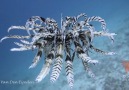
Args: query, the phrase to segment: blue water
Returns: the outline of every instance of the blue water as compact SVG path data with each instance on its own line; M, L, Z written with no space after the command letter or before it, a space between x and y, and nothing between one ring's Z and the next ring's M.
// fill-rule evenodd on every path
M61 12L65 18L65 16L75 16L81 13L86 13L89 17L92 16L99 16L105 19L109 32L113 32L117 34L117 36L115 36L115 41L113 45L108 38L96 39L97 40L93 43L97 46L95 47L101 48L104 50L117 52L117 55L111 56L104 56L99 54L93 53L90 54L91 57L100 61L102 63L95 65L91 65L92 70L96 76L96 80L93 79L88 76L84 69L82 65L81 60L75 59L73 67L74 69L75 81L74 85L73 90L129 90L129 80L124 81L122 76L126 74L121 62L125 60L129 61L129 0L63 0L26 0L2 0L0 3L0 38L4 37L4 36L8 35L7 30L10 26L15 25L25 25L27 19L31 17L31 16L35 16L50 17L55 19L59 24L60 26L60 20ZM3 84L2 81L25 81L29 80L30 81L34 81L37 76L42 68L42 64L44 63L43 58L36 68L32 69L29 70L28 68L31 64L36 52L35 51L15 52L11 52L10 49L16 46L12 43L17 40L12 39L8 39L0 43L0 90L70 90L69 86L68 86L64 68L63 69L61 74L58 80L53 84L51 84L49 80L50 78L50 73L41 83L37 84ZM21 31L15 30L10 32L10 34L24 34L24 31ZM96 24L99 25L101 24Z

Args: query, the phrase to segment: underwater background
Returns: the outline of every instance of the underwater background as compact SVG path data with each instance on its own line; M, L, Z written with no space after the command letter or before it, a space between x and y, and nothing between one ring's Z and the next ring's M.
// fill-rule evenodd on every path
M0 7L0 39L5 36L8 35L7 30L10 26L15 25L25 25L27 19L28 19L32 16L41 16L45 18L49 17L55 19L58 23L60 27L61 14L62 12L63 17L68 16L76 16L81 13L86 13L88 17L94 16L98 16L102 17L106 21L109 32L118 34L114 37L116 42L111 43L110 39L106 37L97 38L93 40L94 46L103 50L108 51L113 51L118 54L111 56L102 55L94 52L90 53L90 57L93 59L97 59L101 63L94 65L90 65L90 67L96 76L96 80L88 76L88 75L85 71L83 66L81 60L76 57L73 64L75 80L73 90L129 90L129 78L125 79L122 77L128 73L126 73L121 61L129 61L129 0L1 0ZM59 78L54 84L50 83L50 73L42 82L38 83L33 83L40 71L44 62L44 58L43 57L37 67L32 69L28 69L31 64L34 57L37 51L10 52L10 48L16 47L13 42L18 40L14 39L8 39L0 43L0 90L71 90L67 82L64 66ZM17 34L22 35L27 32L20 30L15 30L10 32L10 34ZM15 83L15 81L20 81L27 81L31 83ZM95 25L99 30L100 23L95 23ZM3 81L10 81L13 83L3 83Z

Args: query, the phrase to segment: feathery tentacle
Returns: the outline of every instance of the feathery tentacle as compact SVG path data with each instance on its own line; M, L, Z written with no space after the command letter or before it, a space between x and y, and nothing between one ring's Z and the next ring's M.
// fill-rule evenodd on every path
M84 67L86 71L90 77L95 78L95 75L94 74L89 67L88 62L87 62L83 60L82 62Z
M90 45L90 48L94 50L96 52L106 55L113 55L117 53L111 52L106 52L96 48L92 45Z
M6 39L10 38L23 39L28 39L32 36L25 36L13 35L8 35L10 36L6 36L1 39L1 42Z
M29 66L29 70L30 68L34 68L36 66L40 59L42 55L43 47L39 47L38 52L33 61L30 67Z
M62 50L62 45L60 44L57 48L57 52L55 60L52 71L51 78L50 77L51 82L55 82L58 78L60 74L62 67L63 61L62 57L63 59Z
M67 79L68 83L71 88L73 87L74 79L73 69L73 65L71 60L69 56L66 56L66 67L65 67Z

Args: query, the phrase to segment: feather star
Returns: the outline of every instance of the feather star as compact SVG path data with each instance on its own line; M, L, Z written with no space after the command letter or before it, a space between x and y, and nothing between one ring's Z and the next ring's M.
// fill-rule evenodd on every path
M74 81L73 63L75 55L77 55L82 61L84 68L89 75L94 78L95 78L95 76L91 69L89 68L89 64L94 64L98 63L98 60L95 60L91 59L88 53L92 50L96 52L100 53L104 55L113 55L116 53L112 52L106 52L97 48L93 45L94 38L98 37L105 36L110 38L113 43L115 41L114 40L113 36L117 34L113 33L109 33L106 28L106 25L105 20L98 16L87 17L86 13L82 13L76 16L67 16L64 18L61 17L61 28L59 28L57 23L54 19L50 18L45 18L38 16L34 16L27 20L26 24L23 26L12 26L8 29L8 33L9 32L14 29L18 29L26 31L29 34L26 36L16 35L12 35L6 36L1 39L1 43L4 40L9 38L20 39L20 42L13 42L20 48L12 48L11 51L19 51L32 50L37 49L37 53L29 68L30 69L36 67L36 66L40 60L44 51L45 55L45 62L42 69L41 70L35 81L37 82L41 82L49 73L52 65L53 65L50 80L51 82L55 82L58 78L60 74L63 64L64 60L65 62L65 69L68 83L71 88L73 87ZM95 27L90 23L95 21L101 23L101 26L102 30L95 30ZM127 72L129 69L127 68L126 68ZM65 58L65 60L62 59Z

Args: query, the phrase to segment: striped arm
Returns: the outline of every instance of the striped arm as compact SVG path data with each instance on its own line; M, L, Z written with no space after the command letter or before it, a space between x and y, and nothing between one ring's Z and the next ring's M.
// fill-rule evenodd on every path
M90 77L95 78L95 75L94 74L89 67L88 63L83 60L82 62L84 67L86 71Z
M62 67L63 60L60 56L56 58L54 64L52 71L52 73L50 79L51 82L55 82L58 78L60 74Z
M37 76L36 81L39 82L45 78L46 76L50 71L51 66L53 58L54 58L55 54L54 50L52 49L50 53L47 55L47 60L46 58L45 64L40 72L41 73Z
M86 55L88 54L82 53L80 55L79 53L79 58L80 58L84 61L86 62L95 64L99 62L97 60L93 60L89 57Z
M106 25L105 20L98 16L91 16L93 17L89 17L86 21L88 23L92 21L97 21L101 23L102 25L103 30L106 31Z
M24 36L14 35L11 35L3 37L0 41L1 41L1 42L6 39L10 38L23 39L28 39L32 36Z
M79 14L76 18L78 21L79 18L84 17L86 20L87 16L85 13L83 13Z
M21 47L26 46L22 44L17 42L14 42L15 45L16 43L16 45Z
M19 51L32 50L36 48L36 46L34 45L24 45L19 48L11 48L10 51Z
M106 52L96 48L94 46L90 45L90 48L94 50L96 52L106 55L113 55L117 53L111 52Z
M37 82L41 82L46 76L50 71L50 67L52 63L52 59L46 59L46 62L42 69L37 77L35 81Z
M72 61L69 60L66 60L66 67L65 67L67 79L69 85L72 89L74 82L74 77L73 70L73 66ZM67 57L65 58L67 59Z
M97 60L93 60L89 57L88 56L84 51L78 41L74 41L74 44L76 48L76 52L78 53L79 58L80 58L86 62L95 64L99 62Z
M36 66L40 59L42 55L43 47L39 47L38 52L33 61L30 67L29 66L29 70L30 68L34 68Z
M8 32L13 29L20 29L25 30L26 29L25 26L11 26L8 30Z
M94 36L105 36L109 37L109 40L110 38L113 43L114 41L114 35L118 35L114 33L103 32L105 31L99 31L101 32L94 31L93 34L94 32Z
M9 51L20 51L31 50L32 49L32 45L31 47L27 46L29 47L23 47L17 48L13 48Z
M24 40L19 40L23 43L26 44L32 44L28 41Z

